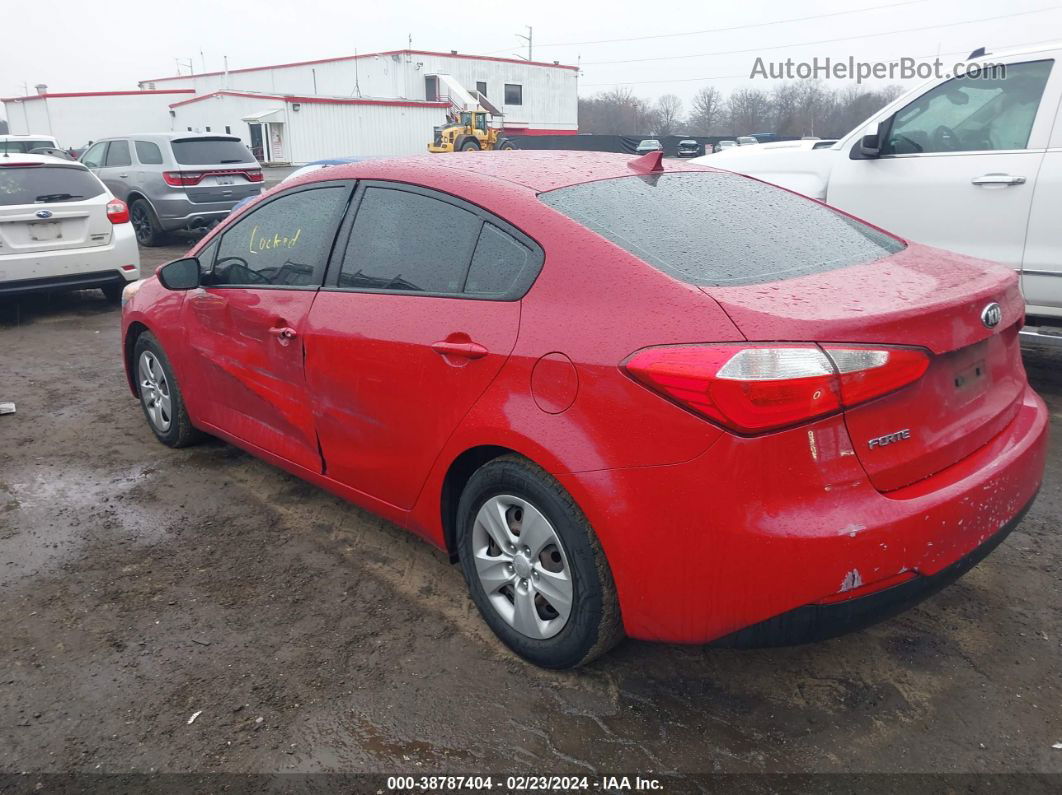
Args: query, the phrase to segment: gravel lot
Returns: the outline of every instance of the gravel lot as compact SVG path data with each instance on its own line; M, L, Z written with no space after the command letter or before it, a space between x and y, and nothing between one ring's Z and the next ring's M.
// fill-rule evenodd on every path
M605 659L574 673L549 673L524 665L494 640L473 609L459 571L432 549L390 525L218 441L175 452L156 443L125 383L119 358L119 312L93 290L56 297L0 302L0 400L16 401L18 414L0 417L0 772L289 771L624 773L652 770L674 782L706 772L1062 772L1062 679L1061 457L1054 447L1040 498L1020 528L978 568L919 608L867 631L813 646L753 652L626 643ZM1059 425L1062 389L1058 355L1028 350L1026 366ZM184 245L145 251L145 265L154 265L183 253Z

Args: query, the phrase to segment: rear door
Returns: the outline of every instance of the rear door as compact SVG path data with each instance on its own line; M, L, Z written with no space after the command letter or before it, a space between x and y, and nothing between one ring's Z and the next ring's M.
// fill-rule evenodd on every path
M275 455L310 470L321 472L321 462L304 373L304 333L307 314L322 280L339 223L347 207L354 186L346 182L326 182L283 193L257 207L228 228L202 255L203 286L189 293L182 310L191 365L189 397L202 421Z
M102 167L96 173L113 195L123 200L128 196L128 183L132 167L132 161L129 141L123 140L110 141Z
M363 183L355 199L357 209L345 242L312 309L306 333L307 377L315 405L320 442L329 476L361 492L400 508L410 508L445 440L498 373L513 348L518 334L521 297L537 273L543 254L535 244L505 222L448 195L397 183Z
M110 198L100 181L80 164L20 164L12 157L12 165L6 165L0 158L0 262L5 254L25 254L104 245L110 242L113 227L106 215L106 206ZM17 279L19 274L7 273L5 278Z
M880 158L862 158L857 137L849 152L837 152L826 197L827 202L913 240L1020 268L1034 186L1045 150L1062 82L1051 59L1006 64L1006 71L995 78L960 77L938 84L892 115Z

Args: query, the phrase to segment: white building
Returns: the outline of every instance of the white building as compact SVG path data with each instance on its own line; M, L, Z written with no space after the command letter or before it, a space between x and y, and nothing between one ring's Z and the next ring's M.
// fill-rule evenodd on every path
M299 163L334 156L415 154L425 152L434 126L443 124L454 103L440 75L447 75L470 92L479 92L503 114L501 121L507 135L577 134L577 68L560 64L413 50L401 50L319 60L142 80L139 92L97 92L85 94L48 94L2 100L12 133L42 133L54 135L62 146L78 146L101 137L140 131L163 130L229 133L240 136L264 161Z

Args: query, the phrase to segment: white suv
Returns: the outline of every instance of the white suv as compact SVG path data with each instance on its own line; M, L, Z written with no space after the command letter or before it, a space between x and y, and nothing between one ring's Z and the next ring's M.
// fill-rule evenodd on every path
M694 161L764 179L816 198L910 239L977 257L996 260L1020 271L1029 320L1022 338L1040 337L1050 342L1062 342L1062 171L1062 44L1016 52L992 53L967 62L985 67L983 77L966 76L936 79L898 98L827 149L809 151L738 149ZM1006 71L987 71L991 64L1004 64Z
M0 297L47 290L100 288L111 301L118 302L126 284L140 278L140 257L127 206L121 200L114 198L100 180L81 164L43 155L0 153Z

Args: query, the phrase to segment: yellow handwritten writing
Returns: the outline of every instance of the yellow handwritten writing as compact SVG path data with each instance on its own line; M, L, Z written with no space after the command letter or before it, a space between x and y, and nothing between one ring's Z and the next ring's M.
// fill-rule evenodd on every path
M265 251L283 248L292 249L296 247L301 235L301 227L297 229L293 235L289 236L276 233L271 237L259 235L259 227L255 226L252 230L248 245L249 253L256 254Z

